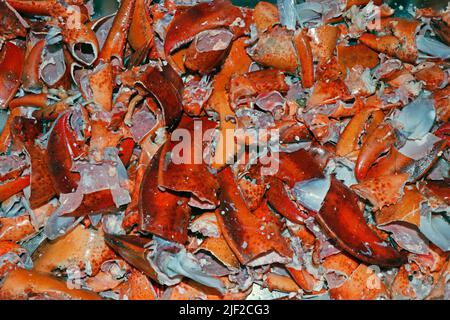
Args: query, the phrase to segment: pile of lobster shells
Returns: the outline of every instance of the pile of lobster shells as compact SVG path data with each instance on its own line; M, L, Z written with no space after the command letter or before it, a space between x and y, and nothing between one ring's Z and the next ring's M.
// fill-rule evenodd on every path
M121 0L117 13L97 18L91 0L0 0L0 299L450 299L449 133L450 99L450 10L403 8L403 16L380 0L324 0L260 2L253 8L237 7L228 0L165 0L155 4L149 0ZM256 136L236 134L254 132ZM227 148L235 143L242 148Z

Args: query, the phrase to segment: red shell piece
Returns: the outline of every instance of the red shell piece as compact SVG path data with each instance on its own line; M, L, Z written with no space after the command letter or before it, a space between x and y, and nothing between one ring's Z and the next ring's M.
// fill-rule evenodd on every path
M393 248L370 229L365 220L363 214L358 206L358 198L356 194L336 179L332 178L331 188L330 188L319 213L315 216L328 235L339 244L341 248L357 258L365 262L385 266L394 266L401 265L404 261L400 253ZM284 182L291 188L298 182L323 177L322 170L312 155L305 150L302 149L296 152L288 154L280 153L280 168L276 177Z
M12 128L15 141L19 140L24 146L31 159L31 184L30 205L33 210L40 207L47 203L50 199L54 197L56 193L54 189L50 174L49 175L46 155L44 150L35 144L35 141L41 133L42 129L37 120L33 119L29 119L22 117L15 117Z
M203 118L200 120L194 120L188 117L184 117L177 129L189 134L190 141L185 141L183 136L183 141L179 142L175 141L168 141L163 148L161 156L165 164L160 168L158 181L160 186L174 191L191 193L197 199L203 202L208 202L209 204L218 205L217 197L219 188L219 184L215 175L210 172L202 156L202 138L205 131L216 128L216 123ZM183 144L187 142L191 144L186 145L190 150L183 149L182 152L186 152L190 153L189 159L183 157L183 159L175 159L174 157L181 156L174 151L174 147L178 149L178 143ZM198 136L201 141L195 141Z
M48 16L52 14L55 6L55 3L52 1L42 1L8 0L8 4L12 6L14 9L23 14L30 15L35 15Z
M287 219L295 223L303 223L302 219L306 219L308 217L306 213L300 210L289 197L286 190L283 185L283 182L273 177L270 182L270 188L266 194L267 200L270 206L276 211Z
M25 188L30 184L30 176L28 175L19 178L13 181L0 184L0 202L2 202L6 200L17 193L21 191Z
M340 182L333 178L330 189L326 197L323 205L319 213L316 218L329 235L346 251L362 261L366 263L389 267L401 265L406 262L404 257L387 242L382 239L370 229L366 222L362 213L358 206L358 196Z
M188 69L194 72L198 72L201 74L207 74L213 71L217 66L218 68L220 64L226 56L231 45L231 41L234 36L228 29L216 29L203 32L197 35L195 39L186 51L186 56L184 64ZM202 51L199 47L202 42L202 39L209 39L207 48L202 48ZM221 42L220 48L215 49L214 47L219 42Z
M279 153L280 165L279 169L276 174L276 177L284 182L292 189L297 182L308 180L315 178L319 178L323 177L322 171L311 154L304 150L305 149L301 149L293 153Z
M71 112L65 112L57 121L50 136L48 143L47 152L48 169L52 178L55 189L58 193L73 193L76 189L80 178L79 174L71 171L74 153L76 152L78 144L73 132L70 127L70 120Z
M445 140L447 146L450 146L450 123L445 123L437 129L434 133L436 136L440 138Z
M47 105L48 101L47 94L45 93L42 93L38 94L28 94L22 97L16 98L12 100L9 104L9 108L10 110L23 106L31 106L41 108L45 108Z
M373 133L368 136L366 141L361 149L356 164L355 173L357 180L362 180L366 177L368 172L370 168L378 158L381 154L389 150L393 145L396 141L396 139L392 126L388 124L381 124Z
M436 180L437 181L427 181L425 187L425 188L429 189L432 193L443 200L448 204L450 204L450 194L449 181L447 180L440 181Z
M8 40L13 39L17 37L26 37L27 33L26 27L26 23L23 19L18 17L17 12L5 1L0 1L0 15L1 19L0 26L0 32L4 40Z
M121 141L119 145L119 156L123 164L126 166L128 165L132 156L135 145L135 141L131 138L126 138Z
M305 88L311 88L314 84L314 68L313 55L309 39L303 30L295 33L294 39L294 43L298 52L301 69L302 83Z
M78 208L75 211L65 214L65 216L82 217L88 215L93 215L111 212L115 207L114 201L110 190L103 190L95 192L88 194L84 194L82 202Z
M244 17L242 11L237 7L232 5L229 0L215 0L211 2L201 3L181 12L181 13L175 16L168 28L164 45L164 50L166 57L174 50L180 46L189 42L199 33L206 30L229 26L239 18L241 18L244 22Z
M221 230L227 242L242 264L249 264L255 259L271 252L275 252L284 257L288 257L292 256L292 252L286 242L281 236L272 230L266 230L263 222L250 212L246 206L237 186L231 169L228 167L219 174L219 178L222 190L220 195L221 205L220 210L216 211L216 216Z
M120 236L109 234L105 234L105 240L107 244L130 264L136 268L141 271L154 280L158 279L156 271L152 267L148 262L146 258L146 251L145 247L149 244L149 240L144 240L144 238L137 236Z
M42 60L42 54L46 44L46 42L43 38L42 40L37 41L35 45L29 51L27 55L26 59L24 63L22 77L23 86L28 89L37 89L42 87L42 83L40 80L40 67Z
M160 149L153 159L145 174L141 184L139 207L140 219L140 230L149 232L165 239L183 244L187 241L187 235L190 216L190 209L188 205L188 198L180 196L168 191L160 191L158 184L158 173L160 169L160 162L165 159L161 157L162 149Z
M20 79L21 79L24 62L24 57L25 53L23 49L11 42L8 42L4 44L2 49L0 53L0 109L6 107L11 99L14 97L20 85Z
M149 67L138 81L156 98L163 111L166 126L171 130L176 126L180 119L183 111L181 93L179 90L179 81L169 69L162 72L155 68Z
M123 57L123 53L126 45L127 39L127 31L130 27L136 3L136 0L123 0L116 15L112 26L104 45L99 55L99 60L106 62L110 62L113 57L117 58L122 64Z

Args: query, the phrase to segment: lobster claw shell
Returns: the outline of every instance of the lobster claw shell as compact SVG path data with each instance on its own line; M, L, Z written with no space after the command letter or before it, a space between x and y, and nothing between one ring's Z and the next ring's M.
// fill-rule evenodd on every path
M324 200L321 208L315 217L330 237L336 241L341 248L362 261L373 264L385 266L395 266L403 263L404 259L399 253L370 229L365 220L363 214L358 206L358 198L356 194L335 178L332 178L330 188ZM318 164L317 161L308 151L302 149L290 154L280 153L280 166L279 171L276 177L284 182L291 188L298 182L314 179L323 178L322 169Z
M20 85L20 81L22 74L25 56L25 51L21 48L11 42L6 42L3 47L0 53L0 109L6 108L9 102L15 95Z
M347 86L343 80L338 78L338 79L329 80L325 80L321 79L316 82L313 92L309 99L307 103L308 107L317 107L321 105L327 104L331 104L337 102L338 100L342 100L346 101L352 98L349 90Z
M265 227L263 223L255 216L251 214L244 201L236 184L231 168L228 167L219 174L219 178L222 190L220 196L221 207L216 213L216 217L223 235L228 244L241 263L245 265L256 266L276 261L280 262L289 260L292 256L292 252L285 240L277 230L272 231Z
M434 97L437 115L440 122L447 123L450 121L450 97L449 99L450 86L445 87L447 88L436 90L434 92Z
M359 149L358 143L361 136L365 129L367 135L370 135L372 131L377 129L380 123L384 120L384 113L379 110L374 110L370 108L364 108L356 113L350 121L342 133L338 142L336 146L336 154L339 156L347 156L351 154ZM369 121L370 125L366 125ZM372 118L370 123L369 120L370 118Z
M445 72L436 64L432 65L421 69L414 74L415 78L419 81L422 81L424 84L424 88L428 90L433 91L439 89L444 82L446 77Z
M340 287L330 289L330 298L338 300L368 300L385 299L389 298L389 292L385 285L378 276L375 271L363 264L362 263Z
M11 111L8 116L6 121L0 134L0 153L6 153L9 147L10 147L12 136L11 127L13 123L15 117L20 116L24 115L23 114L22 108L13 108L15 109L11 109Z
M80 173L72 171L74 161L84 156L87 151L87 147L85 141L90 135L90 127L85 120L86 112L83 108L82 110L70 110L62 114L56 122L51 133L48 141L46 158L47 157L48 168L54 187L58 194L72 194L78 191L81 177ZM100 190L93 190L88 193L82 193L82 200L77 207L64 212L65 216L76 217L81 217L88 215L110 212L116 208L116 203L111 189L102 189ZM95 166L91 165L89 170L94 171Z
M235 6L228 0L215 0L211 2L201 3L196 5L178 14L174 17L167 30L164 46L164 53L167 58L174 50L187 43L193 40L196 35L203 31L223 27L229 27L240 19L244 21L244 16L240 8Z
M409 186L404 189L404 194L401 201L393 205L388 206L383 208L375 214L375 219L378 226L386 225L396 221L403 221L420 227L420 207L425 198L414 185L414 187Z
M40 80L40 67L42 59L42 54L46 44L45 39L40 39L42 40L37 41L34 45L29 51L25 60L23 70L22 76L22 80L23 86L27 89L31 90L35 89L39 89L43 86Z
M246 51L246 37L241 37L232 43L232 46L229 54L220 72L214 77L213 84L213 91L208 101L208 106L218 113L220 120L220 135L216 147L216 154L213 162L212 167L217 169L222 168L226 165L228 159L235 154L230 155L226 146L230 143L226 137L226 133L228 129L235 129L236 125L229 120L229 117L234 116L234 112L231 108L229 100L227 86L232 76L247 73L251 64L251 60Z
M183 110L182 105L182 99L180 85L180 78L173 73L171 69L169 66L165 67L170 69L165 69L161 72L156 67L149 67L136 83L139 83L154 96L161 107L162 108L166 127L171 131L176 126L181 118Z
M437 137L446 141L446 146L450 146L450 123L446 122L437 129L434 133Z
M31 159L31 184L30 205L33 210L46 204L50 199L54 197L56 193L53 187L51 177L47 169L47 159L45 155L45 151L35 144L34 142L42 132L39 123L34 119L29 119L22 117L16 117L13 122L12 128L13 134L15 139L20 141L24 146Z
M98 40L94 31L85 24L82 24L76 28L68 29L63 31L64 40L66 43L69 51L76 61L88 66L92 66L97 60L99 55L99 44Z
M316 28L310 29L309 32L311 40L311 46L312 52L316 60L321 64L325 63L332 57L334 52L336 48L337 42L339 35L339 30L336 26L325 25Z
M345 156L357 150L358 146L358 140L360 137L361 133L364 129L366 123L369 119L371 113L370 109L363 109L354 116L346 127L342 133L340 138L336 147L336 154L339 156Z
M99 60L106 62L110 62L114 58L118 59L121 67L123 64L123 55L127 40L127 31L129 28L132 20L135 7L136 3L136 0L123 0L115 17L107 38L100 52L99 56Z
M355 5L356 6L362 6L366 5L371 1L369 0L347 0L346 3L346 10L350 9L351 7ZM384 2L381 0L374 0L373 3L378 6L382 4Z
M128 41L133 49L136 51L140 51L147 46L153 46L153 31L152 24L153 22L151 18L148 5L152 1L146 0L137 0L135 6L135 7L128 34Z
M216 125L215 121L203 120L193 120L188 117L183 117L178 128L179 132L188 133L191 140L187 140L183 135L183 141L179 144L176 140L167 142L163 149L161 156L164 162L164 166L160 166L158 181L160 186L178 192L189 192L196 199L216 207L218 204L217 197L219 189L219 185L215 176L209 170L206 164L203 160L199 143L195 137L201 134L203 136L215 129ZM186 149L179 150L179 145L190 143ZM179 157L182 150L183 156Z
M288 30L279 27L275 27L260 35L258 41L252 49L251 56L253 60L262 65L273 68L293 74L296 72L298 65L298 60L295 46L294 46L292 33Z
M416 35L418 31L420 25L419 21L396 18L386 18L389 22L392 29L393 34L399 39L403 47L398 51L397 55L399 59L410 63L414 63L417 59L418 55L418 50L416 44Z
M146 251L145 247L151 241L147 241L140 237L136 236L121 236L109 234L105 234L105 240L108 245L127 262L148 276L153 279L157 279L157 275L156 271L152 268L150 264L146 258Z
M282 181L286 183L289 188L293 188L297 182L302 181L323 177L322 171L317 164L314 158L304 149L301 149L291 154L283 153L279 153L280 164L279 169L276 174L275 177Z
M440 153L445 150L447 144L445 140L439 140L430 145L430 149L428 154L420 159L413 159L401 153L397 148L393 147L390 148L389 154L380 159L375 165L373 165L367 173L366 179L372 179L381 176L403 173L407 173L409 175L408 182L416 181L423 177L436 162L439 158Z
M219 29L207 30L199 33L189 47L186 53L185 65L189 70L203 74L207 74L214 70L222 61L225 57L231 44L234 34L227 29Z
M21 176L24 173L25 169L29 168L29 166L27 162L23 159L14 155L9 155L11 156L2 156L1 159L6 162L10 161L15 165L11 166L7 166L6 170L2 170L2 172L0 175L0 182L4 182L10 180L14 180Z
M387 176L379 176L376 178L364 181L351 187L360 197L368 200L374 205L374 211L380 210L385 207L395 204L403 197L403 191L405 184L409 178L408 174L402 173L404 174L395 174Z
M398 266L406 262L406 258L396 250L387 242L382 239L370 229L366 222L362 213L358 206L358 198L354 193L339 181L334 178L331 181L331 186L320 211L316 216L316 218L320 224L331 237L336 240L339 246L357 258L366 263L383 266Z
M99 18L88 23L89 27L95 32L99 45L100 50L102 50L104 45L106 41L111 28L114 21L115 15L113 14L114 15L109 15L102 17Z
M297 283L290 277L277 274L278 273L271 272L266 275L265 283L270 291L277 291L289 293L293 292L297 292L301 289Z
M4 256L6 254L11 253L19 255L25 254L27 257L26 250L14 241L6 241L0 240L0 256ZM8 271L16 268L15 260L10 262L7 262L2 264L0 268L0 276L3 277Z
M287 219L295 223L303 223L303 219L307 219L307 214L299 209L289 197L285 188L282 181L275 178L272 178L270 182L270 188L267 192L266 196L267 200L270 205L275 211L279 213Z
M237 182L243 198L249 210L253 211L260 207L263 201L263 198L266 192L266 186L263 179L252 179L252 175L250 173L241 177Z
M132 270L132 271L128 278L128 282L120 286L120 299L122 300L126 299L131 300L145 300L145 301L157 299L157 293L153 285L150 281L144 274L137 270Z
M294 42L297 52L299 56L299 60L301 69L301 75L303 87L308 88L312 87L314 84L314 59L309 37L308 38L307 34L302 30L295 32L294 38Z
M179 196L168 191L160 191L158 183L158 177L160 169L160 164L164 159L161 155L163 146L153 158L143 178L141 185L139 201L140 226L140 230L152 233L162 238L179 243L184 244L188 238L188 228L191 211L188 205L188 198Z
M203 251L208 252L217 259L223 264L231 271L236 271L239 269L240 265L239 261L234 254L223 237L217 237L219 238L210 237L206 238L196 252Z
M437 198L448 205L450 202L450 191L448 187L448 180L445 180L441 181L429 181L422 183L420 190L425 191L425 192L431 194L432 196Z
M41 93L37 94L29 94L13 99L9 104L9 108L10 110L21 107L22 106L31 106L42 109L48 106L48 101L47 94L45 93Z
M82 153L82 143L76 139L76 134L73 130L70 124L71 117L76 115L72 112L66 112L57 120L52 131L49 138L47 150L47 157L48 169L52 179L55 190L59 193L73 193L76 189L80 178L79 174L71 171L73 159L81 155Z
M135 147L135 143L133 139L131 138L123 138L119 143L119 148L118 146L119 152L119 157L124 165L127 166L129 165Z
M397 141L395 135L393 127L389 124L383 123L368 136L366 141L361 149L356 163L355 172L356 177L359 181L365 179L370 168L378 158L382 154L390 149L394 144Z

